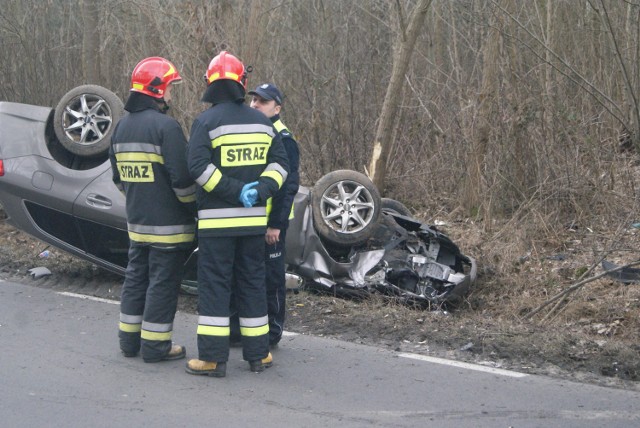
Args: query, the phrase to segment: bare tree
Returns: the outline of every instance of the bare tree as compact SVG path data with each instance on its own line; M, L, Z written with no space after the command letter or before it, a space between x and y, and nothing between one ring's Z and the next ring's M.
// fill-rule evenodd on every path
M403 11L398 2L398 9L400 28L400 32L395 50L392 73L383 103L373 146L373 150L369 170L369 176L380 191L384 192L386 173L386 164L392 145L391 137L399 103L401 90L417 38L421 31L431 0L419 0L411 15L408 25L404 27Z
M97 0L82 0L83 31L82 46L82 66L84 83L100 83L100 36L99 27L100 5L102 3Z

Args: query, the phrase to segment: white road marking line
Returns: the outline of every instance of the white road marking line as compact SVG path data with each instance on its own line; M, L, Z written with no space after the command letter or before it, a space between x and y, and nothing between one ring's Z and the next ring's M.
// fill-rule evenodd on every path
M74 297L86 300L90 300L100 302L119 305L120 301L113 300L109 299L105 299L91 296L74 293L66 292L57 292L57 294L63 295L65 296Z
M529 374L520 373L512 371L484 366L475 364L461 362L434 357L408 353L399 353L398 356L400 357L424 361L439 364L495 374L518 378L526 377ZM121 302L114 300L106 299L69 292L59 292L56 294L88 300L119 305ZM288 331L284 331L282 336L296 336L298 333Z
M120 301L113 300L95 297L81 294L66 292L57 292L57 294L72 297L88 300L113 304L119 305ZM298 335L298 333L286 331L283 331L283 336L294 336Z
M472 370L512 377L519 378L530 376L528 374L512 371L479 365L440 358L408 353L399 353L398 356L400 357L424 361L439 364L462 368Z

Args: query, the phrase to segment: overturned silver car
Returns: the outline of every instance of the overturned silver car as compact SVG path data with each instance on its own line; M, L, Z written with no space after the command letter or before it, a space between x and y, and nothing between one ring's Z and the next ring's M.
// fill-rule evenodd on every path
M380 197L370 181L364 175L350 171L336 171L325 175L311 190L301 189L296 200L295 210L299 223L287 236L287 258L291 270L304 278L317 289L326 289L338 294L351 294L358 291L377 292L397 297L414 304L425 303L435 304L459 302L469 291L476 278L476 261L472 258L464 255L448 237L432 227L413 218L407 208L397 201ZM337 240L335 235L359 233L361 237L345 244L344 236ZM351 203L352 212L345 215L342 208Z
M117 120L124 114L122 101L109 90L95 85L85 85L70 90L54 108L0 101L0 203L13 226L43 241L113 272L123 274L127 263L128 240L124 198L112 182L107 153L111 134ZM294 212L287 234L286 261L290 274L301 278L301 286L337 294L383 293L413 304L437 305L458 303L469 291L476 278L476 261L464 255L446 235L412 217L408 209L397 201L381 198L376 188L365 175L348 169L327 173L311 188L301 186L295 199ZM197 288L196 266L197 252L195 248L185 267L184 289L195 292Z

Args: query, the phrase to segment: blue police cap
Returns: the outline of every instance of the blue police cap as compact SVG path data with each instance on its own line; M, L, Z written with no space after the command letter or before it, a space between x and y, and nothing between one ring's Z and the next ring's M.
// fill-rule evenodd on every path
M265 83L260 85L254 90L247 93L250 95L256 95L266 100L274 100L278 105L282 105L283 97L281 91L273 84L269 83Z

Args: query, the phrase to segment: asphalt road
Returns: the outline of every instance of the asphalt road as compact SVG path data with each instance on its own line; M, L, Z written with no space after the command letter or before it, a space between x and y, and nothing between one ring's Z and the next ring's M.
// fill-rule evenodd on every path
M0 425L8 427L99 427L130 426L144 427L221 426L250 427L376 427L621 427L640 426L640 392L594 386L433 359L422 360L417 356L312 336L288 335L274 353L274 366L260 374L251 373L238 348L232 349L226 377L221 379L188 375L184 371L185 360L146 364L139 358L124 358L119 354L117 336L118 305L111 301L92 300L26 285L0 281ZM187 346L188 358L197 357L195 329L197 318L194 314L177 313L173 340Z

